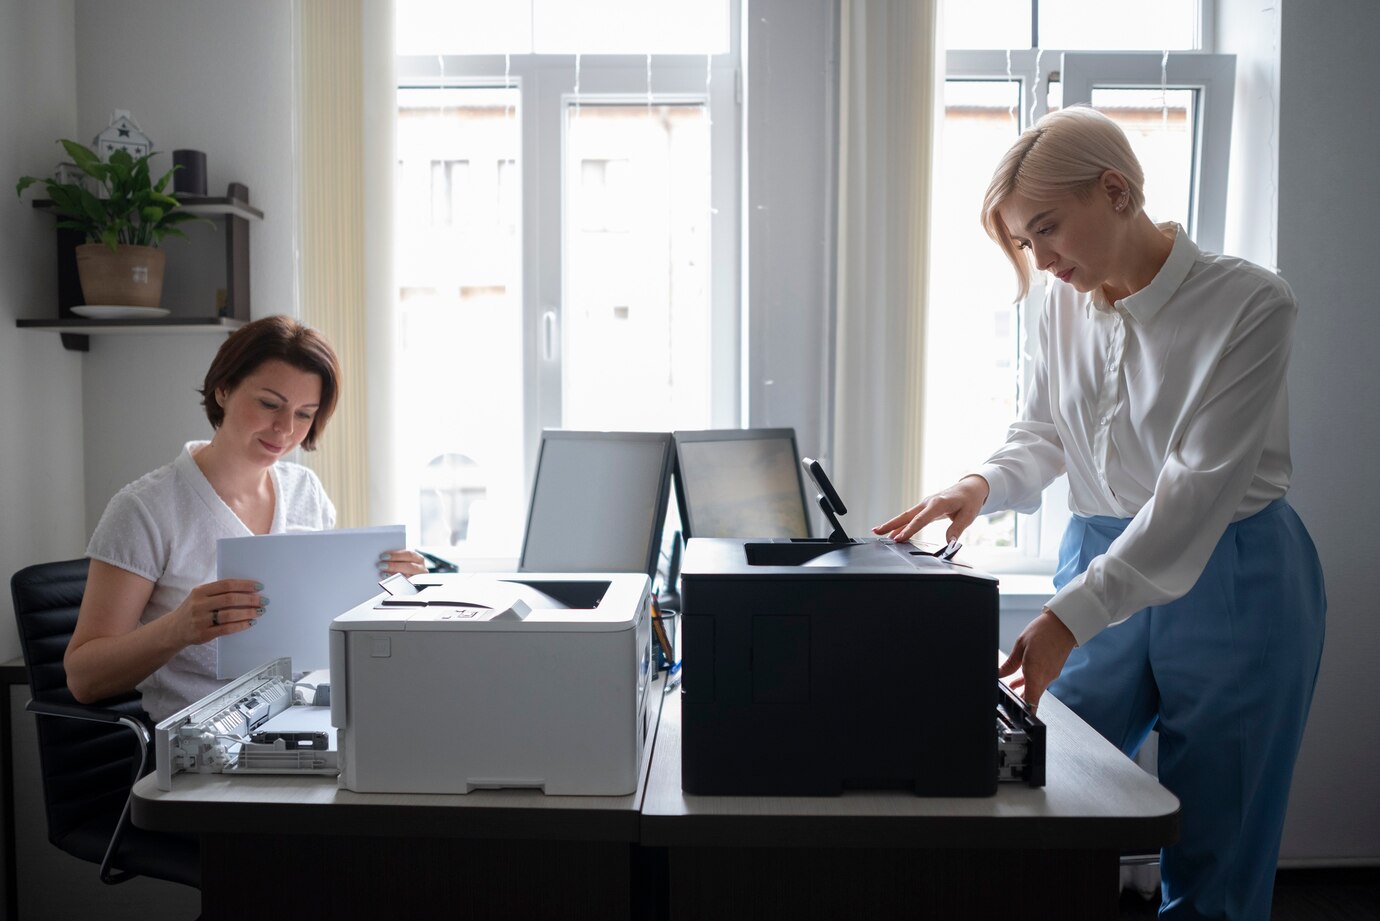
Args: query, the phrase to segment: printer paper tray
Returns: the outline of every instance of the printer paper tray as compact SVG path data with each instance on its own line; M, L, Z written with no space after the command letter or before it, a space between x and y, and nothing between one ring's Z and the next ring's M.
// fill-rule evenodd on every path
M330 724L329 707L311 707L294 704L295 685L290 659L280 658L244 675L156 725L155 751L159 789L170 790L174 773L269 774L339 774L335 730ZM266 729L280 741L263 741Z

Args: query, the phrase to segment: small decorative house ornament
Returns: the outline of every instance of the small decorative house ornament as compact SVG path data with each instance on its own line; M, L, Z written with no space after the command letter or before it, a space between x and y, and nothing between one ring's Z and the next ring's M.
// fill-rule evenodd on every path
M70 162L62 162L57 165L53 175L54 180L60 184L78 186L93 191L89 176L75 164Z
M109 125L94 138L92 146L102 160L108 161L111 154L117 150L124 150L136 159L152 152L152 140L142 132L127 110L115 110Z

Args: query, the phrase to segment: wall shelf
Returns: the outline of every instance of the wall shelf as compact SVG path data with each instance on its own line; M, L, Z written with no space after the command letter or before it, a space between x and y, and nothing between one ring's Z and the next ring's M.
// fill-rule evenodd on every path
M57 316L16 320L18 328L57 331L66 350L88 352L90 335L219 333L227 334L246 324L250 318L249 281L249 222L263 221L264 213L240 197L178 196L183 209L190 213L223 222L225 238L224 274L225 300L223 315L183 316L172 315L155 319L105 320L77 317L71 309L84 303L76 268L75 247L84 241L79 232L63 229L57 230L58 270L59 268ZM51 211L54 202L48 199L36 199L32 207ZM231 187L243 190L237 183Z
M182 317L170 316L165 318L120 320L116 321L80 318L52 319L17 319L17 328L52 331L60 333L64 348L74 351L89 352L89 335L199 334L211 333L227 334L245 325L246 321L223 317Z

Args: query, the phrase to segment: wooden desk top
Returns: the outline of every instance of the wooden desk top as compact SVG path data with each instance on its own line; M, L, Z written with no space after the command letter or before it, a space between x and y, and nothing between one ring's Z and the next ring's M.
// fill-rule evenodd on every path
M466 795L442 795L361 793L340 789L334 776L175 774L171 791L161 791L153 773L136 782L131 810L134 823L143 828L186 833L195 830L205 834L250 833L375 836L395 836L606 841L637 841L639 816L664 696L664 675L654 679L649 698L649 729L642 772L636 792L623 796L547 796L536 790L480 790Z
M9 684L16 684L27 685L28 681L27 670L22 656L0 663L0 681Z
M983 798L923 798L904 791L849 791L838 797L741 797L689 795L681 791L680 691L673 691L664 703L642 814L641 843L660 846L702 845L851 847L1104 849L1126 851L1152 851L1177 839L1179 802L1174 796L1051 695L1041 698L1040 716L1047 726L1047 785L1042 788L1003 782L995 796Z
M680 788L681 743L679 690L663 695L664 677L653 683L652 725L643 775L636 793L620 797L547 796L533 790L486 790L464 795L365 794L339 789L335 777L175 774L172 791L160 791L152 774L135 785L131 814L136 825L149 829L214 834L255 833L570 840L638 841L651 846L740 845L866 847L1155 850L1178 837L1178 800L1049 694L1042 701L1040 715L1047 725L1047 786L1039 788L1004 782L992 798L930 798L897 791L850 791L838 797L725 797L685 795Z

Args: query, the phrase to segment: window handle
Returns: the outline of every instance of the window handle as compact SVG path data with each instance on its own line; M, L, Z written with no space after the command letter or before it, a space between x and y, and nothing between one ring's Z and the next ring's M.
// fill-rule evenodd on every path
M546 310L542 316L542 338L541 343L542 359L549 362L556 360L557 344L557 316L555 310Z

